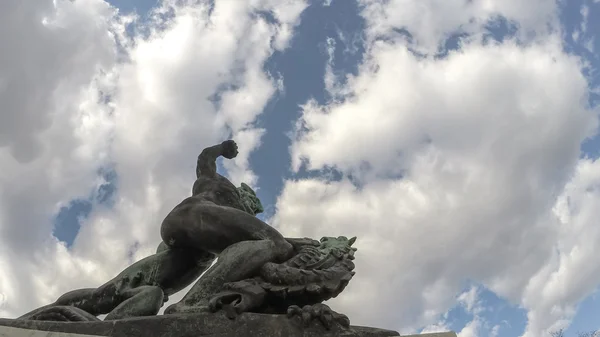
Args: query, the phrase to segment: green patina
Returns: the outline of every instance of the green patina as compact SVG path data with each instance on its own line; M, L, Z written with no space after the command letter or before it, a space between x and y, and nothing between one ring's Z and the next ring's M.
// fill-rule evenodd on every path
M250 213L254 215L262 213L264 210L263 206L260 200L256 195L255 191L248 185L244 183L241 183L241 186L237 188L239 193L241 202L246 212Z
M192 190L194 196L185 199L166 216L161 225L161 236L163 240L156 253L131 265L114 278L97 288L77 289L62 295L55 302L27 313L18 319L27 320L95 321L98 315L106 315L105 320L112 320L156 315L169 296L185 288L197 279L196 283L181 300L165 309L164 314L177 314L224 310L230 318L244 312L286 314L290 317L299 316L306 322L318 318L328 329L334 321L347 328L350 320L344 315L336 313L323 303L341 293L354 275L354 243L357 238L337 237L324 237L319 241L308 238L286 238L254 215L264 212L263 205L253 189L243 182L232 194L232 183L216 173L216 159L220 156L231 160L238 155L237 145L232 139L219 144L204 149L198 158L197 179ZM183 243L175 244L175 238Z

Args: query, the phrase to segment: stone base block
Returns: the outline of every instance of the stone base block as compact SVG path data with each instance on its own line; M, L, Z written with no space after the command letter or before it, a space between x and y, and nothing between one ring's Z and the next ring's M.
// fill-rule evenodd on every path
M387 330L367 327L353 326L349 329L335 326L330 330L326 330L319 322L312 322L308 327L304 327L298 318L289 319L285 316L247 313L241 315L234 320L230 320L221 314L202 314L168 315L108 321L86 322L59 322L0 319L0 337L26 337L78 337L99 336L122 337L265 337L327 337L331 336L354 337L386 337L399 336L398 332Z
M443 332L439 333L431 333L415 335L405 335L402 337L457 337L456 333L454 332Z
M335 327L328 331L323 328L318 322L313 322L310 327L305 327L297 320L277 315L251 314L244 314L232 321L219 314L195 314L158 316L111 321L83 322L58 322L0 319L0 337L152 337L289 337L331 337L335 336L348 337L389 337L400 336L396 331L367 327L353 326L349 329ZM445 332L416 335L405 335L402 337L457 337L455 332Z

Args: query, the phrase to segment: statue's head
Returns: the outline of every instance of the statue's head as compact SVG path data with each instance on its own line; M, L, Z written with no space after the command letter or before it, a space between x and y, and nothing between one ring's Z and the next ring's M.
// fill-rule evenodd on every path
M244 183L241 183L241 186L237 188L239 193L241 202L246 212L247 212L253 215L256 215L263 212L264 210L260 200L256 195L255 191L251 187Z

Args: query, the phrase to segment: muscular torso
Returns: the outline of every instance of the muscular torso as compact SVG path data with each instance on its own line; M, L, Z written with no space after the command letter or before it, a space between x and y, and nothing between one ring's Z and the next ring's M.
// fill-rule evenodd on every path
M201 175L199 177L194 183L192 190L192 198L197 199L201 199L213 202L218 205L231 207L243 210L244 209L241 203L239 193L236 187L226 178L218 174L212 177L208 177Z
M158 285L169 295L185 287L199 276L201 272L205 270L215 256L211 253L202 251L186 251L167 249L159 252L136 263L125 270L114 279L107 283L104 287L125 282L127 288L133 288L143 285ZM172 214L177 214L181 211L197 203L210 202L215 204L244 210L236 187L228 179L218 174L211 177L201 175L195 182L192 189L192 196L187 198L174 208L165 220Z
M217 174L212 175L200 175L192 187L193 195L185 199L180 203L166 216L161 226L161 236L165 244L170 248L191 249L198 249L219 255L227 247L237 242L253 239L260 239L263 232L269 231L263 227L269 227L254 216L251 209L247 210L237 189L230 181Z

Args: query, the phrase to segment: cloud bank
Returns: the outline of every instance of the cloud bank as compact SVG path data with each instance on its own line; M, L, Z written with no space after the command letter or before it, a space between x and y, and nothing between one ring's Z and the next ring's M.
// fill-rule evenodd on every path
M349 314L354 324L378 325L406 332L446 330L446 311L459 304L475 317L460 333L461 337L486 334L502 336L502 326L487 324L476 287L463 292L466 282L474 282L528 311L528 324L524 336L542 336L545 331L565 326L576 312L578 302L594 291L600 281L600 267L596 266L594 244L600 237L594 221L598 218L600 162L580 156L581 143L596 132L598 111L588 105L590 86L581 59L565 53L555 1L362 0L365 56L357 74L337 79L330 70L341 42L327 43L330 56L324 81L332 99L328 102L307 101L301 108L290 150L292 171L305 167L315 173L309 178L288 180L284 184L272 222L287 236L358 235L357 275L342 297L331 301L335 309ZM303 1L216 1L213 6L202 1L164 0L145 18L122 14L102 0L66 0L25 2L10 0L0 4L0 99L4 107L0 122L0 317L15 317L74 288L101 284L132 262L152 253L159 241L158 228L165 214L191 191L196 156L201 149L231 136L239 142L241 156L225 164L232 181L260 185L260 178L249 166L249 155L258 148L264 131L254 123L267 103L282 87L280 75L264 72L264 64L273 53L287 48L307 4ZM70 250L52 236L53 218L62 205L91 195L95 203ZM107 183L98 172L110 169L119 181L110 203L97 201L98 187ZM514 31L511 37L498 42L489 27ZM445 53L446 44L456 39L456 50ZM341 174L338 180L323 172L333 169Z
M0 229L2 233L0 247L0 291L3 295L0 316L14 317L34 307L53 301L61 294L70 289L101 284L132 262L153 252L160 240L158 230L163 217L177 203L190 194L195 172L195 159L201 149L232 136L239 141L241 155L227 167L232 181L257 184L257 176L248 168L248 156L260 143L262 130L254 126L255 120L271 97L281 87L275 74L264 73L263 64L274 51L286 48L305 5L305 1L218 1L213 5L200 1L163 1L144 19L122 14L102 0L39 1L23 4L16 0L0 4L0 43L9 51L0 58L1 99L7 108L1 116L0 161L3 170L0 180ZM98 174L99 169L112 170L119 181L111 204L99 203L83 223L71 250L52 236L52 220L58 209L74 199L86 198L105 182Z
M342 174L339 180L322 176L286 181L273 222L287 233L310 236L337 235L358 235L357 276L343 296L333 302L359 324L373 324L409 332L435 322L457 303L456 297L467 282L473 280L528 312L528 324L523 336L542 336L545 331L564 326L574 315L578 302L593 292L600 280L593 255L596 232L595 214L599 200L594 187L598 164L593 160L580 158L580 144L596 132L598 111L588 106L589 84L583 72L584 65L577 57L564 53L554 1L487 1L483 2L443 1L363 1L367 29L365 40L366 55L357 75L348 75L335 84L326 76L333 99L325 104L307 101L297 122L291 153L291 168L296 171L302 167L321 173L332 169ZM500 17L518 28L513 37L497 43L488 28ZM490 326L478 315L459 335L472 336L488 333L502 335L501 327ZM456 33L462 34L457 49L444 55L441 48Z

